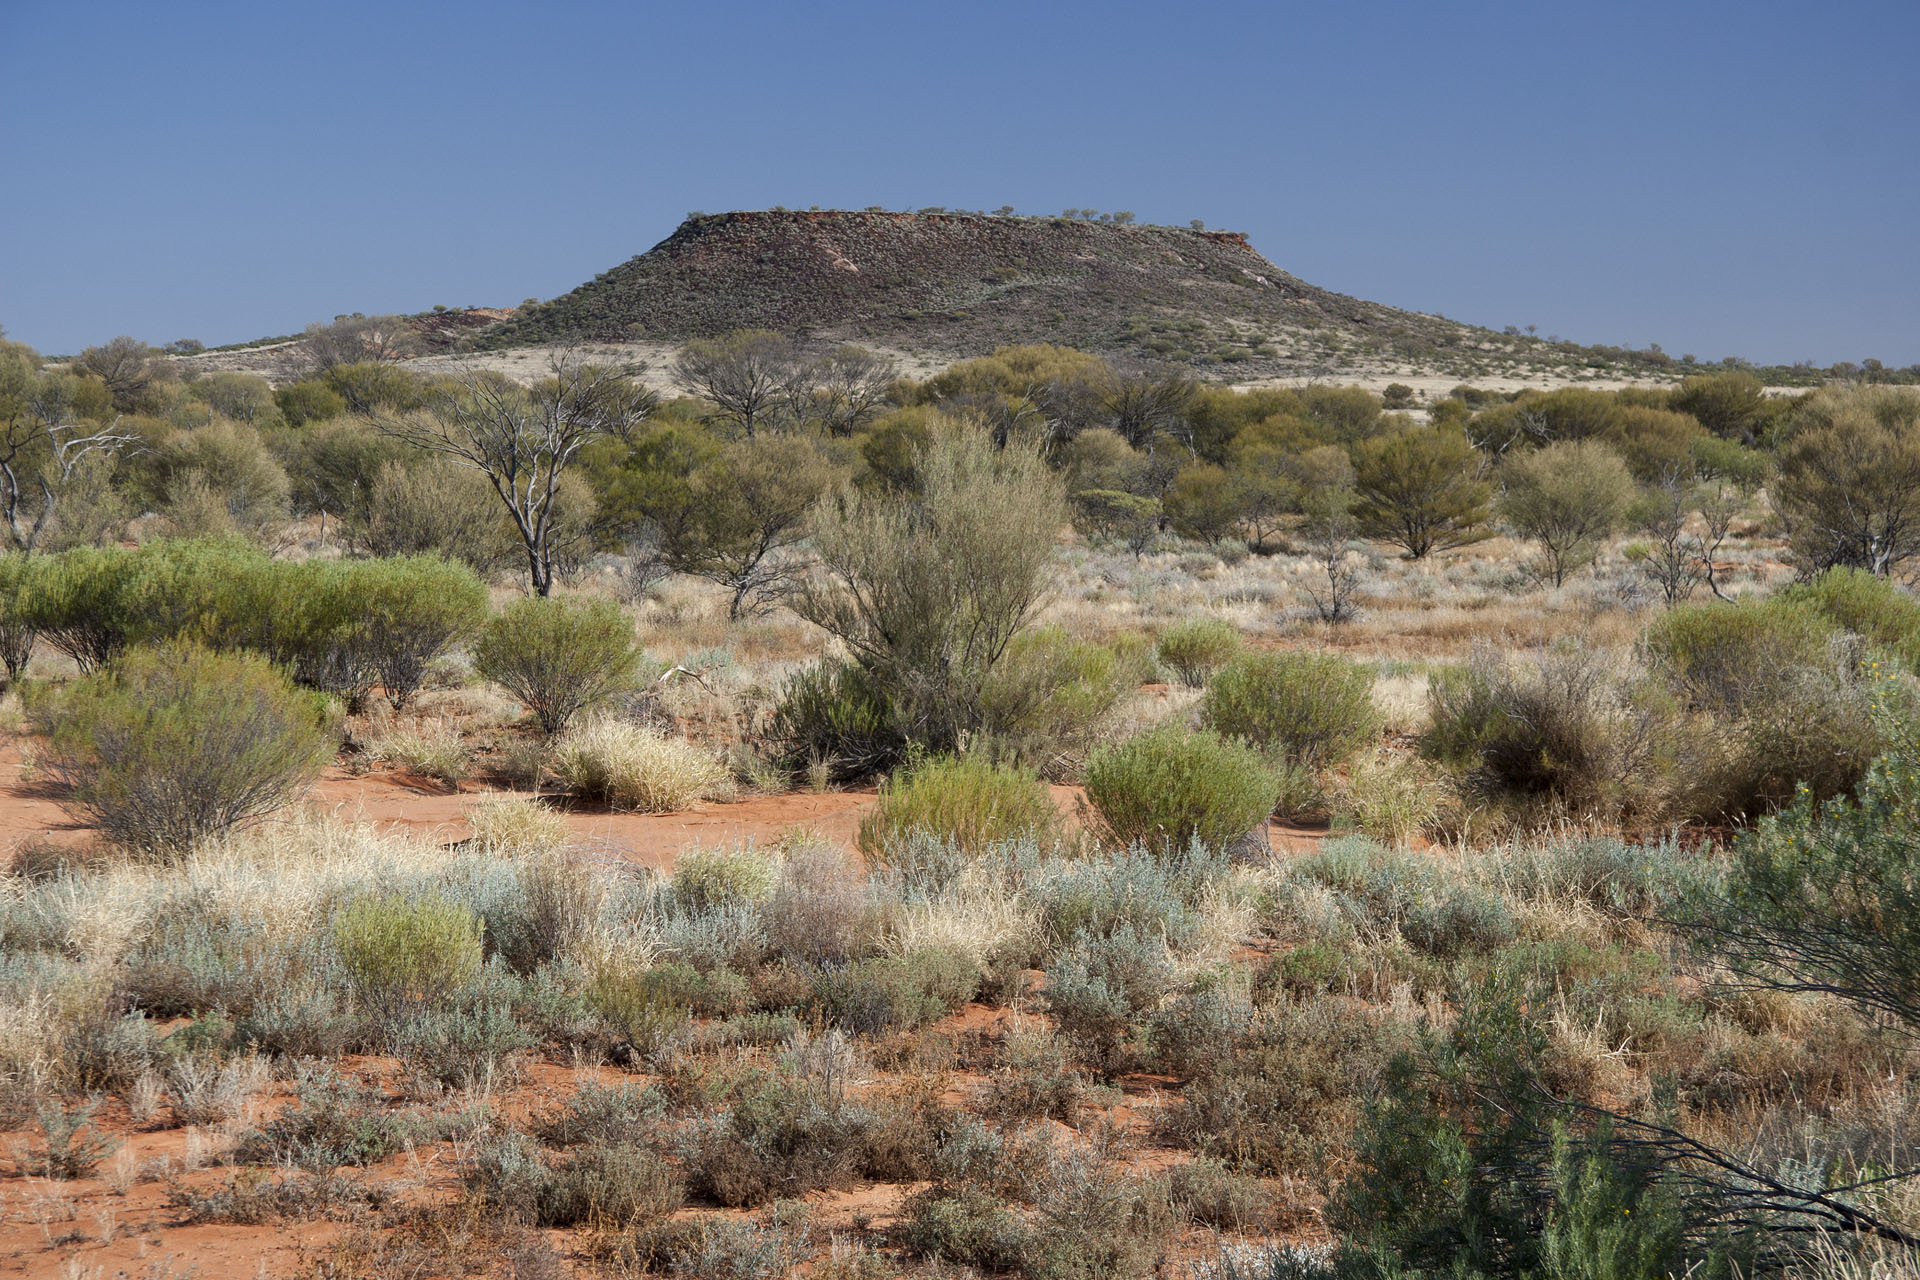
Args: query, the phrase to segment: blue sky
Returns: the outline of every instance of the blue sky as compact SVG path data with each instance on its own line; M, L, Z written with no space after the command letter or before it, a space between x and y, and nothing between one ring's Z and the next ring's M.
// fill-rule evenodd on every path
M1408 4L684 3L97 4L0 1L0 326L49 353L123 334L219 343L290 331L337 313L499 303L559 293L662 240L687 211L780 205L1130 209L1142 219L1238 228L1279 266L1320 286L1458 319L1715 358L1920 361L1920 3Z

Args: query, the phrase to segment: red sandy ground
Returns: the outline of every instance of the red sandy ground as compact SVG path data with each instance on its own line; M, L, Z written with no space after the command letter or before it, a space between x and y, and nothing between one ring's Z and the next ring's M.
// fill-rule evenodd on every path
M169 1205L169 1184L201 1191L223 1184L235 1171L216 1164L186 1171L187 1130L134 1126L123 1102L112 1098L98 1113L102 1128L122 1139L124 1155L112 1156L92 1178L61 1182L18 1174L39 1142L29 1129L0 1135L0 1274L76 1280L152 1277L156 1280L248 1280L312 1270L349 1229L345 1224L322 1221L257 1226L177 1225L180 1211ZM800 826L850 849L862 815L877 797L867 790L761 796L663 816L567 810L567 822L577 840L605 854L663 871L686 849L775 839ZM457 792L392 771L356 775L338 766L328 769L308 802L382 825L405 825L453 842L471 834L464 816L487 790L468 785ZM23 771L22 744L13 738L0 744L0 858L27 842L84 845L95 834ZM345 1172L385 1184L409 1202L452 1201L457 1191L456 1157L450 1145L442 1144L395 1158L371 1170ZM914 1186L877 1185L811 1196L816 1224L826 1229L884 1225ZM1125 1097L1113 1110L1113 1121L1137 1134L1139 1167L1156 1168L1185 1157L1154 1142L1151 1116L1165 1101L1164 1082L1144 1077L1123 1082ZM582 1073L556 1064L535 1062L517 1087L493 1099L499 1109L517 1115L557 1107L578 1088ZM960 1039L996 1035L1008 1011L972 1005L933 1029ZM340 1068L399 1093L396 1063L359 1057L339 1063ZM1275 825L1271 844L1283 853L1310 851L1325 833ZM963 1105L985 1086L984 1076L958 1071L945 1101ZM1066 817L1076 816L1080 788L1053 787L1053 799ZM265 1115L289 1103L293 1094L283 1081L259 1100ZM566 1233L554 1232L551 1240L564 1255Z

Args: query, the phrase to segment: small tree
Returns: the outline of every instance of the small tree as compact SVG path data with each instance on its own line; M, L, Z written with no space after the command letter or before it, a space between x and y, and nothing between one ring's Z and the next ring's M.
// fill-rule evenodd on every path
M32 553L55 526L61 500L89 480L89 463L96 458L111 459L139 439L136 433L82 417L88 380L55 374L38 374L22 359L10 370L0 368L0 515L5 521L7 537L14 549ZM91 384L96 397L100 383Z
M1788 528L1795 558L1808 574L1840 566L1865 569L1877 575L1890 575L1920 554L1920 396L1897 388L1866 387L1823 393L1806 410L1813 422L1794 436L1781 451L1773 499Z
M1497 508L1502 518L1518 536L1540 542L1542 554L1535 573L1557 589L1572 574L1592 563L1608 538L1619 528L1635 490L1632 479L1619 455L1606 446L1589 440L1561 442L1510 457L1501 469L1505 487Z
M293 800L317 777L336 747L329 704L322 696L297 691L262 656L247 654L218 654L191 645L132 651L112 666L61 689L42 687L28 701L29 723L47 739L48 772L71 791L67 804L118 843L147 855L181 854L201 840L257 819Z
M362 645L392 707L402 709L419 689L429 664L453 645L476 632L486 618L487 590L468 568L433 556L418 556L361 562L352 566L353 590L361 612Z
M689 391L712 402L723 419L735 424L750 440L801 393L811 380L812 369L793 342L784 336L767 330L738 330L717 339L695 339L686 345L674 367L678 379Z
M632 639L632 625L616 605L605 600L587 603L537 597L516 601L487 624L473 650L478 673L509 690L532 710L547 735L558 734L579 712L603 703L631 685L641 654Z
M1364 533L1402 547L1409 559L1421 559L1433 552L1467 545L1490 536L1484 526L1490 515L1491 484L1481 478L1481 459L1461 430L1418 428L1363 443L1356 451L1354 512Z
M549 596L556 578L564 474L590 442L609 436L626 437L654 408L655 398L635 382L638 367L611 368L579 363L570 353L553 357L549 377L526 389L495 373L468 368L434 389L421 413L377 419L380 430L416 447L448 457L483 474L512 519L521 541L533 592Z
M759 439L731 444L714 464L694 473L687 490L687 519L668 532L663 548L672 568L719 583L730 591L729 618L760 612L779 599L805 569L791 551L806 537L812 507L833 481L832 469L811 442L800 439Z
M850 437L880 414L897 375L897 366L892 359L858 346L841 346L812 368L810 378L798 381L800 403L797 414L802 420L817 422L830 436Z
M1055 538L1067 517L1061 487L1036 448L1015 443L998 450L982 432L951 429L937 432L918 460L919 492L868 492L850 486L823 502L816 517L815 543L822 571L795 602L798 612L835 636L884 692L906 733L935 750L949 750L983 722L986 678L1039 607Z

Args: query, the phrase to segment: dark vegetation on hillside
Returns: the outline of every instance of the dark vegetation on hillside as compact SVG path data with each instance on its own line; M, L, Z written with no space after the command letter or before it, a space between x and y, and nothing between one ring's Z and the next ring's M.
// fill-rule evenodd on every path
M685 339L747 327L896 342L954 354L982 354L1006 343L1047 340L1107 355L1237 365L1249 372L1324 364L1330 339L1409 357L1435 357L1516 342L1486 331L1341 295L1303 282L1262 257L1240 233L1059 219L977 215L793 211L728 213L690 218L662 243L561 297L530 307L477 339L489 349L557 340Z

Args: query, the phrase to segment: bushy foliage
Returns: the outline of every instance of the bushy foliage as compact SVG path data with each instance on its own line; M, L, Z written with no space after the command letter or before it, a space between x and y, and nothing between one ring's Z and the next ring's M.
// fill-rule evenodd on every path
M889 699L865 669L852 663L838 663L828 660L801 671L786 683L768 727L768 736L776 746L782 763L795 771L820 761L834 780L849 781L864 778L894 762L906 748L906 737L899 727Z
M1593 562L1609 537L1619 529L1634 491L1632 477L1617 452L1595 440L1572 440L1511 456L1500 471L1504 489L1497 504L1498 514L1517 536L1540 543L1539 578L1557 588L1570 576Z
M891 843L910 832L924 831L952 840L961 850L972 850L1025 833L1045 837L1056 829L1059 819L1046 784L1025 771L978 756L958 756L912 761L883 785L877 804L862 818L857 839L858 848L871 859L884 862Z
M1240 633L1232 624L1220 619L1191 619L1173 625L1161 633L1156 642L1156 655L1161 663L1176 675L1184 685L1194 688L1204 687L1211 676L1237 654L1241 647Z
M824 571L795 602L800 613L840 639L884 700L899 732L936 751L953 749L964 735L982 726L984 686L1038 606L1054 541L1067 516L1060 486L1037 449L1017 444L1001 449L979 431L949 430L936 434L918 458L918 490L871 492L850 488L824 502L816 517L815 544Z
M1821 800L1848 790L1859 780L1883 744L1872 717L1872 702L1859 647L1808 602L1687 605L1673 609L1650 625L1645 642L1659 672L1692 715L1694 759L1687 779L1690 810L1706 818L1748 818L1788 802L1803 788Z
M1224 848L1261 824L1272 812L1279 786L1271 766L1253 749L1227 740L1210 731L1191 732L1170 723L1095 753L1088 761L1085 782L1088 800L1110 836L1124 844L1140 842L1159 849L1179 849L1196 840L1212 848Z
M1912 671L1920 674L1920 598L1889 579L1857 568L1839 567L1785 589L1776 598L1784 604L1805 604L1840 627L1884 649Z
M548 735L558 734L578 713L603 703L631 684L642 655L633 642L633 626L616 605L607 601L584 602L532 596L515 602L487 623L474 647L474 664L481 675L505 687L528 706Z
M64 687L35 689L27 707L31 724L46 740L49 772L71 790L68 803L117 843L150 856L176 855L202 840L262 817L297 797L318 775L335 748L333 714L324 700L296 690L262 658L177 645L126 653L111 666Z
M1675 749L1670 701L1639 674L1599 654L1569 648L1528 658L1511 658L1478 650L1467 667L1445 675L1430 686L1431 726L1421 739L1422 751L1460 771L1472 791L1521 808L1547 806L1536 818L1556 813L1630 815L1645 819L1664 815L1672 801L1671 763Z
M1273 750L1285 759L1315 770L1341 765L1379 733L1380 717L1372 702L1373 672L1334 653L1307 651L1263 651L1241 654L1217 673L1208 686L1201 702L1202 723L1220 734Z
M1362 443L1355 451L1355 514L1365 532L1402 547L1409 558L1419 560L1433 552L1468 545L1489 536L1485 527L1491 515L1492 484L1481 476L1480 459L1462 431L1439 428L1415 428Z
M482 924L466 907L453 901L426 899L411 902L397 895L359 900L342 909L332 923L333 940L359 994L379 1007L390 1008L404 1002L433 1005L476 976L482 961Z
M1119 700L1140 683L1146 663L1141 646L1130 636L1103 643L1076 638L1059 626L1045 626L1015 635L1002 659L988 675L981 692L981 747L997 756L1036 770L1053 782L1073 778Z

